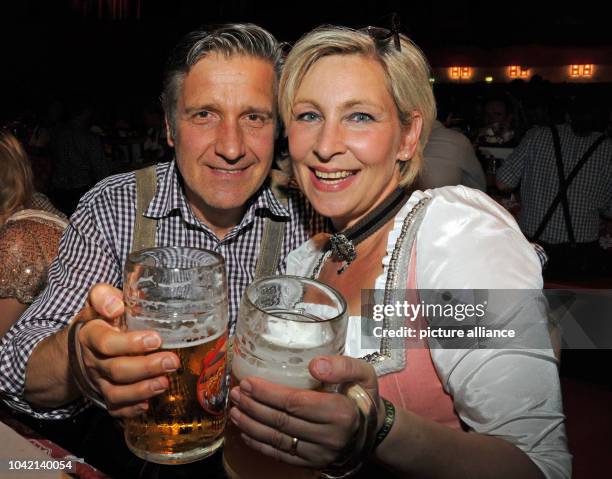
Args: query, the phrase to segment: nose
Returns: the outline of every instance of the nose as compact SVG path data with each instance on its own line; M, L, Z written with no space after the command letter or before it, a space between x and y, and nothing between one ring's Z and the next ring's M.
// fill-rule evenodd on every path
M321 161L330 161L333 157L346 151L346 147L341 126L334 122L326 121L319 131L316 143L315 142L314 153L318 156Z
M220 123L215 145L215 153L229 163L235 163L245 156L246 151L244 141L243 133L238 122L232 119L226 119Z

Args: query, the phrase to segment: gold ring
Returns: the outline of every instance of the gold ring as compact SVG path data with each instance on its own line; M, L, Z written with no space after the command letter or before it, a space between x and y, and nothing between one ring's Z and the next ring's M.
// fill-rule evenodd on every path
M290 455L295 456L297 455L297 450L299 439L296 437L292 437L292 441L291 446L289 451L288 451Z

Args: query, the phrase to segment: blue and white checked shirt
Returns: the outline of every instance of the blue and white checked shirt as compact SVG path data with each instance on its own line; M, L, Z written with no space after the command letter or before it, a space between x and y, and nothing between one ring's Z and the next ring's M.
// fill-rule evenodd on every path
M135 217L136 189L135 174L131 172L110 177L102 181L83 197L61 241L58 256L49 269L48 286L20 319L5 336L0 344L0 396L13 408L40 418L59 419L76 413L87 404L82 400L54 411L35 411L23 399L27 361L36 345L46 337L65 327L84 305L90 287L97 283L109 283L121 289L124 263L131 248ZM313 234L323 229L323 220L314 212L300 192L296 190L289 193L288 212L277 200L268 187L263 187L251 200L242 221L222 240L218 239L210 229L196 218L186 200L174 161L157 165L157 192L145 212L145 216L157 219L156 241L158 246L188 246L213 250L225 257L229 292L230 324L234 323L242 294L253 279L263 233L264 219L269 214L287 219L278 273L285 272L287 254L300 245Z
M518 146L508 157L497 171L497 180L510 187L516 187L520 182L521 208L519 223L526 237L532 237L559 190L559 185L553 140L550 128L537 126L529 131ZM590 242L598 240L600 214L612 215L612 140L606 139L594 152L570 185L567 193L569 206L576 242ZM585 137L580 137L574 134L569 125L558 125L565 175L567 176L600 134L593 133ZM569 242L561 205L558 206L540 238L541 241L554 244Z

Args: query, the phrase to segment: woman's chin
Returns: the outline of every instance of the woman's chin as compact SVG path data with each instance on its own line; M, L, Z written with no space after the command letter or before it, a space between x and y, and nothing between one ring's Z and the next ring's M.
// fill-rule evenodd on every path
M337 220L351 216L351 211L347 206L334 203L328 201L324 201L313 199L311 203L314 209L321 215L325 217L330 219L335 224Z

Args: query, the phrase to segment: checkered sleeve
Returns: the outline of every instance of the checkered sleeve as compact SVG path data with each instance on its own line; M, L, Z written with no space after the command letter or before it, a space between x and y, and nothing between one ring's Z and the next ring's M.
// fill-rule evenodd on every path
M98 204L96 214L93 210L93 206L96 202L91 191L82 201L73 217L61 240L58 256L50 266L47 287L12 328L7 333L0 344L0 397L13 408L41 419L61 419L77 413L86 406L85 400L80 400L61 408L53 410L36 410L24 400L24 393L27 363L34 348L45 338L66 327L69 322L84 305L89 289L94 284L102 282L120 286L121 272L112 249L107 240L109 236L102 233L100 225L106 224L99 215L110 214L108 205Z
M607 166L607 170L606 172L609 179L607 186L605 188L604 201L603 199L604 207L600 210L600 214L608 220L612 220L612 157L610 157L610 162Z
M510 188L516 188L519 184L523 175L525 159L529 156L533 139L536 134L536 129L531 129L525 136L520 143L504 161L496 173L496 181Z

